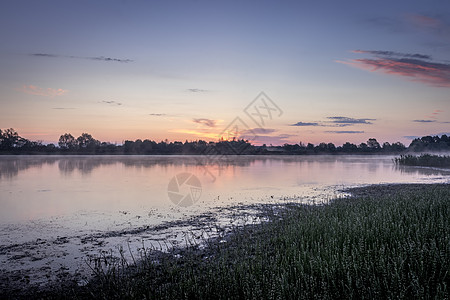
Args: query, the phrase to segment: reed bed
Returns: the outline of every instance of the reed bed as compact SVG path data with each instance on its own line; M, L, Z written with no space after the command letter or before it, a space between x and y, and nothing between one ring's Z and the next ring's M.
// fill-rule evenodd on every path
M122 272L119 263L98 273L98 281L90 286L92 298L117 299L317 299L393 299L448 299L450 280L450 189L448 185L433 185L409 192L407 186L403 185L394 194L334 200L331 204L317 206L289 205L282 211L266 211L270 222L236 228L232 234L206 243L206 248L191 246L181 251L156 256L145 252L140 262L133 262L132 271Z
M419 156L409 155L402 155L398 158L394 158L394 162L398 165L415 166L438 167L445 168L450 168L450 156L443 156L427 154L423 154Z

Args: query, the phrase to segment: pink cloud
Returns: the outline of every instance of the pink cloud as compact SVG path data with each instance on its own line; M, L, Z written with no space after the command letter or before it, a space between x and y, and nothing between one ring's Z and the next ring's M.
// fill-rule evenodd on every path
M380 57L369 59L355 59L347 61L336 61L338 62L372 72L379 72L406 78L412 81L421 82L432 86L443 87L450 87L450 64L438 63L418 59L406 58L398 58L390 56Z
M439 19L423 15L417 14L411 14L408 19L414 24L421 27L430 28L438 28L442 26L443 25L441 21Z
M437 17L432 17L424 15L418 14L410 14L406 16L407 21L414 26L418 30L422 31L436 35L442 39L448 40L450 33L450 26L447 20Z
M429 118L436 119L437 119L437 116L442 112L444 111L440 110L436 109L438 110L433 110L435 111L431 113L431 117L430 115Z
M43 88L32 85L23 85L20 91L25 93L28 94L42 96L50 97L61 96L67 93L69 91L63 89Z

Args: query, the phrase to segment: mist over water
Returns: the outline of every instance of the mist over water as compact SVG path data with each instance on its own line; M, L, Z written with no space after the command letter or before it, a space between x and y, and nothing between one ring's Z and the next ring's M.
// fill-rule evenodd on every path
M10 156L0 157L0 187L1 199L0 224L18 223L71 215L76 213L128 211L137 214L146 214L150 211L169 211L177 207L168 198L167 190L168 184L172 177L183 172L194 174L200 180L202 187L202 194L198 202L193 205L198 212L216 205L226 205L235 202L257 202L265 196L279 197L305 194L309 195L311 190L316 190L321 193L333 186L344 187L367 184L392 183L447 182L449 172L440 169L395 166L392 162L393 156L358 156L231 156L218 160L206 160L202 157L194 156Z

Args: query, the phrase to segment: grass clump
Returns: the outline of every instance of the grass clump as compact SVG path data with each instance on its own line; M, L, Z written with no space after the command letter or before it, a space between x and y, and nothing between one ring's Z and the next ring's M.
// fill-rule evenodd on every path
M427 154L423 154L419 156L409 155L402 155L398 158L395 158L394 161L397 165L418 166L439 167L450 168L450 156L443 156Z
M191 248L184 250L175 256L171 254L159 256L156 260L150 256L141 263L138 272L121 273L113 272L103 277L95 287L95 296L100 298L159 299L296 299L303 298L326 299L383 299L388 298L411 299L448 299L450 280L450 190L448 185L433 185L408 192L408 186L401 185L394 194L390 187L390 194L337 200L328 205L316 206L288 206L284 211L271 214L269 223L238 228L227 238L227 242L210 242L208 247L202 250Z

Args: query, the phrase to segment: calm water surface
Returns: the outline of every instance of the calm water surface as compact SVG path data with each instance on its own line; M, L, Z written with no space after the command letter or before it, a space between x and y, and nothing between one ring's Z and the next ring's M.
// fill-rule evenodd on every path
M137 214L147 214L151 211L167 211L178 207L168 198L168 183L173 176L183 172L188 172L197 176L201 183L202 191L199 201L193 205L198 210L216 205L228 204L227 198L233 198L231 202L259 202L263 196L281 197L305 194L310 197L312 191L337 187L379 183L427 182L446 182L449 176L444 171L423 168L405 167L400 168L393 165L391 156L242 156L230 157L219 164L211 163L201 166L206 161L194 156L14 156L0 156L0 193L1 197L0 224L4 225L71 215L75 213L122 212Z
M98 250L95 244L103 249L113 248L124 241L133 238L132 234L116 234L125 230L161 224L168 221L179 220L235 204L268 203L290 200L306 202L326 200L339 194L338 190L344 187L383 183L421 183L450 182L449 172L437 169L394 166L391 156L232 156L220 159L192 156L0 156L0 263L5 263L11 271L27 268L31 269L69 265L73 271L74 262L85 254ZM201 192L199 200L189 207L176 206L168 197L168 184L173 177L181 173L192 173L200 180ZM42 246L36 253L26 247L41 243L49 247ZM26 251L35 256L19 258ZM95 243L85 242L91 237ZM146 238L151 239L151 234L147 233ZM103 233L116 232L108 236ZM180 193L190 192L181 189Z

